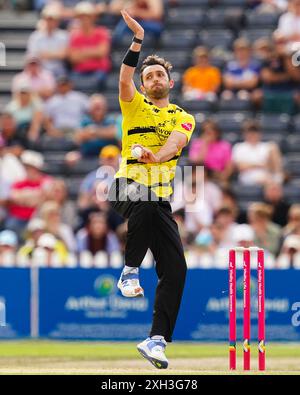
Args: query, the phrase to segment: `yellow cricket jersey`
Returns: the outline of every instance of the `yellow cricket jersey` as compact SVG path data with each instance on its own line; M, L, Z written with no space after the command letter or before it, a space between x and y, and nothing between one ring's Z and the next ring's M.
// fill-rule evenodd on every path
M169 104L167 107L159 108L137 91L131 102L125 102L120 99L120 104L123 118L122 125L122 159L119 170L115 176L128 178L147 186L159 197L169 197L172 193L171 182L175 175L177 161L181 153L181 149L172 159L166 162L146 164L138 162L138 160L131 155L131 149L134 144L139 144L149 149L154 153L158 152L165 143L172 131L177 131L186 135L189 141L195 127L195 121L193 116L174 104Z

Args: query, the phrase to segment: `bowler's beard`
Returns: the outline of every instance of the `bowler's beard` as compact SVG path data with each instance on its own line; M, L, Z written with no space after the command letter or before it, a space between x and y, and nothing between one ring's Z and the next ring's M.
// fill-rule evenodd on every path
M151 99L153 99L158 100L163 99L169 96L170 88L168 85L166 86L157 86L151 89L147 89L146 91L146 95Z

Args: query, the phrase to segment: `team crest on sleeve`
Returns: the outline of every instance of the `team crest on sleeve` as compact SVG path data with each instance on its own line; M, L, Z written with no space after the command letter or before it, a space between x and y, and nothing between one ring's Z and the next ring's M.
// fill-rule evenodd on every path
M190 123L182 123L181 125L185 130L190 131L192 130L193 125Z

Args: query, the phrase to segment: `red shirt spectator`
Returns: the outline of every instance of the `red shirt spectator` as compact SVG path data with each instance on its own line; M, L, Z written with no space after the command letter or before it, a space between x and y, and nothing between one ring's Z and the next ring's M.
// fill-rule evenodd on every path
M108 29L101 27L95 25L95 8L91 3L85 2L80 2L75 8L75 12L79 22L78 28L75 29L71 32L69 48L69 53L70 59L73 65L73 70L80 73L99 71L108 72L110 68L110 61L109 57L110 49L110 35Z
M52 178L44 174L42 170L44 163L42 155L33 151L24 151L21 156L21 160L26 170L26 178L13 184L12 183L10 194L8 211L9 215L6 224L7 228L16 231L19 235L24 229L26 225L42 202L46 191L47 185L51 182Z

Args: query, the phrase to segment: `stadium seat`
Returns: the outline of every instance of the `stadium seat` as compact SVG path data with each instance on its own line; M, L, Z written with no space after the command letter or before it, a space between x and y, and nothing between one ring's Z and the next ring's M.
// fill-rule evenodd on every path
M45 162L43 169L43 171L47 174L55 176L59 176L64 173L64 167L62 163L56 162Z
M194 48L196 41L196 34L194 30L184 30L180 31L176 30L177 31L166 31L162 34L160 42L161 48L164 49L170 50L171 49L178 49L182 48L183 49Z
M227 141L233 145L241 141L241 135L238 133L230 132L226 132L228 133L222 133L222 139L226 140Z
M119 42L114 43L114 46L118 48L126 48L126 49L131 45L132 41L132 35L130 34L125 34ZM146 48L152 48L156 46L156 41L152 36L148 35L147 34L144 38L143 43L143 47Z
M191 51L186 51L182 50L178 51L175 50L171 51L162 50L158 50L157 52L156 50L156 54L164 58L169 61L173 65L173 69L174 71L183 70L187 68L190 65L191 61Z
M219 47L223 48L228 49L231 47L234 37L233 33L231 31L227 30L217 29L219 30L204 30L199 33L198 38L198 43L199 45L203 45L211 49L214 48Z
M209 112L213 111L214 105L214 103L210 101L202 100L181 100L180 102L180 106L189 112L200 112L204 111Z
M107 76L106 85L106 91L111 92L118 92L119 84L119 72L114 72L116 73L110 73L108 77Z
M286 139L286 151L289 153L300 153L300 136L298 135L289 135ZM299 196L299 201L300 199L300 194Z
M240 133L242 129L242 125L245 120L249 118L250 118L251 114L247 113L227 112L221 112L214 114L213 117L219 124L221 128L224 132L235 132Z
M263 196L263 188L260 186L252 185L250 186L242 184L236 183L234 184L233 184L232 188L237 197L239 201L258 201L262 200Z
M182 29L183 27L196 28L200 28L203 24L204 20L204 16L203 12L199 6L195 8L189 8L171 9L168 13L165 22L166 28L173 28L177 27Z
M193 7L197 6L202 9L205 7L208 7L210 3L210 0L177 0L177 7L182 9L183 8L189 7Z
M11 98L11 95L0 94L0 110L2 111L6 105L10 102Z
M44 152L47 151L47 152L52 151L58 151L62 152L62 151L66 152L71 151L77 148L75 144L70 140L63 139L56 139L50 138L47 136L43 136L41 140L36 145L36 150Z
M241 100L237 98L234 98L230 100L226 100L220 99L218 106L219 111L249 111L252 109L252 105L250 100Z
M253 12L247 13L247 20L248 28L255 29L262 29L269 28L274 30L276 29L279 16L279 14L273 13L260 13L254 10Z
M262 141L269 142L271 141L277 143L280 148L282 152L286 152L286 140L284 134L283 134L279 132L277 133L263 133L262 137Z
M245 38L251 42L252 43L254 43L257 39L262 38L271 38L273 33L273 29L252 29L248 30L244 30L240 32L239 37L241 37Z
M31 31L35 29L38 21L38 12L27 12L29 11L18 13L11 11L7 11L1 10L0 26L0 30L5 30L5 31L9 30L13 32L18 30Z
M27 46L28 39L30 34L29 32L4 32L2 33L1 34L1 42L5 43L6 50L19 50L25 51Z
M239 7L243 8L247 6L248 5L248 1L246 0L214 0L214 6L217 7L222 8L229 7Z
M257 119L261 125L262 130L266 133L271 132L269 133L276 132L280 132L286 135L291 128L290 125L290 116L286 114L262 114L257 117Z
M6 56L6 71L10 71L19 72L23 69L24 64L25 54L24 52L16 51L7 51Z
M293 117L293 129L295 133L299 133L300 135L300 114Z
M300 195L300 184L294 183L292 182L284 186L284 196L288 203L292 204L299 203Z
M79 189L83 179L83 177L68 177L64 178L65 183L66 183L69 195L69 198L72 200L76 200L78 196Z
M293 177L300 177L300 160L299 153L297 154L290 154L286 156L286 169L289 174Z
M227 28L237 30L244 26L244 16L242 8L230 8L225 9L215 8L209 10L206 15L205 21L205 25L209 28Z
M105 96L107 100L109 111L120 111L119 98L117 91L116 93L106 93Z
M0 79L0 95L5 94L9 95L11 92L11 80L10 78L6 78L6 74L3 74Z
M71 176L84 176L90 172L98 168L99 166L99 162L98 158L93 158L89 159L85 158L82 158L76 165L72 166L65 165L64 167L65 171L65 174Z

